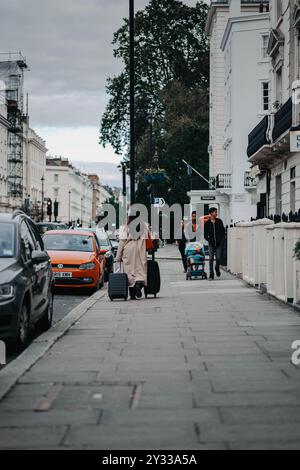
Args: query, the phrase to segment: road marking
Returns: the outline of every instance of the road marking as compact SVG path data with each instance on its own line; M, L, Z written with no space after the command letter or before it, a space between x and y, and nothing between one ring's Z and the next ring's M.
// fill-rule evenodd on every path
M61 391L63 387L61 384L57 384L53 386L52 386L47 394L38 405L34 410L36 412L45 412L49 410L51 406L58 396Z

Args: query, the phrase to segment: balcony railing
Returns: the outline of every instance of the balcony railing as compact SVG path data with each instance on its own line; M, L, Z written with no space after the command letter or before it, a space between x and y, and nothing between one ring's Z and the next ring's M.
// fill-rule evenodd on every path
M254 154L262 147L265 145L269 144L269 139L268 141L267 133L269 126L269 122L270 116L266 115L257 125L250 133L248 136L248 141L247 154L249 158Z
M289 98L283 105L276 113L274 116L274 125L272 135L273 142L274 142L283 134L292 127L292 119L293 115L292 102L292 98Z
M231 182L231 174L219 174L215 177L211 177L209 178L210 184L211 186L217 189L222 189L222 188L226 189L230 189L232 187Z
M245 172L244 177L244 187L247 188L255 188L257 184L256 181L256 179L252 177L250 172Z

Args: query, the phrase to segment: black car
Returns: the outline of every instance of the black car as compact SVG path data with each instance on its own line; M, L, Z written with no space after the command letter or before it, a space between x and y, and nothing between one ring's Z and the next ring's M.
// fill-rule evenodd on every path
M112 245L108 235L105 231L94 228L86 228L83 230L91 231L96 234L100 247L101 252L105 257L105 273L104 278L106 283L107 282L109 278L109 274L113 272L114 261L115 257L115 250Z
M22 349L28 344L31 327L38 322L42 330L48 330L52 324L53 306L54 279L48 254L44 250L44 246L40 233L33 221L21 211L17 211L12 214L0 214L0 339L12 342L17 349Z

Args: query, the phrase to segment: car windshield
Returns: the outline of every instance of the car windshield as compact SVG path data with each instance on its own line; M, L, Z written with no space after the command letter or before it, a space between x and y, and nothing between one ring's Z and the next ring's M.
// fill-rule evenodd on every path
M15 253L15 228L14 224L10 223L0 223L0 258L5 258L14 257Z
M93 241L93 237L91 236L75 234L74 235L58 234L46 234L43 239L46 250L55 251L69 251L90 252L94 251Z
M99 241L101 247L104 246L109 246L109 243L107 238L106 235L101 233L97 232L97 237Z

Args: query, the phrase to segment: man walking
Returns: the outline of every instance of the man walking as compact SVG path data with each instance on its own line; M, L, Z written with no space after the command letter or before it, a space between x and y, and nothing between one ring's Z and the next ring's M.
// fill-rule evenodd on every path
M187 270L187 262L185 254L186 241L185 234L185 220L182 220L180 230L177 235L176 245L178 248L180 252L182 260L184 271L185 274Z
M204 226L204 236L207 241L209 245L209 259L210 275L209 279L212 280L214 279L214 256L216 256L216 263L215 270L217 277L221 276L220 268L220 264L225 236L225 229L222 220L217 217L218 213L216 208L211 208L209 211L210 220L207 221Z

